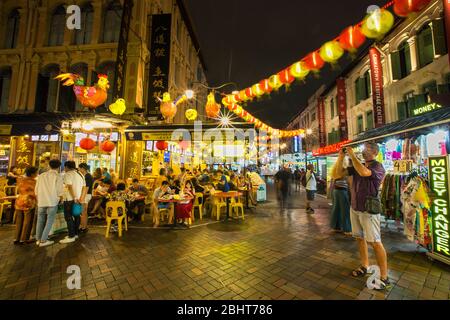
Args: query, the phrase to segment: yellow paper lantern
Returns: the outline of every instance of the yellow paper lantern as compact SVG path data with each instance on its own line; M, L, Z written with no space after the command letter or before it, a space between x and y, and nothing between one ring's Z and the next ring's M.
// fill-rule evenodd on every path
M109 106L109 109L113 114L117 115L121 115L125 113L126 109L125 99L119 98L113 103Z
M249 100L248 96L246 95L245 90L243 90L239 92L239 97L241 101L245 101Z
M274 75L269 78L269 86L271 86L275 90L280 88L283 84L280 79L279 75Z
M320 55L322 59L326 62L331 63L335 63L341 58L344 53L344 51L337 41L329 41L322 46L320 50Z
M193 121L197 119L198 114L196 110L194 109L190 109L186 110L185 114L186 118L190 121Z
M374 39L378 39L382 38L385 34L389 32L393 26L394 22L394 18L393 14L388 11L389 10L382 9L376 10L366 17L363 22L362 27L362 32L367 38Z
M252 89L253 93L258 97L263 95L264 93L264 92L261 87L259 83L254 85L253 84Z
M303 79L309 74L310 70L306 68L306 66L304 62L301 61L294 64L290 67L290 72L292 76L298 79Z

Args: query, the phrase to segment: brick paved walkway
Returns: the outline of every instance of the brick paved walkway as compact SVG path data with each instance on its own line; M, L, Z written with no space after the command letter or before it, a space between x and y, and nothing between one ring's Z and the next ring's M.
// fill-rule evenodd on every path
M363 279L354 279L348 276L350 270L358 265L357 247L354 240L330 233L328 222L329 211L327 200L320 200L320 208L313 217L306 215L301 199L303 195L292 195L290 208L282 214L273 199L247 216L245 222L213 223L179 231L149 229L146 224L133 227L120 239L114 234L108 241L104 236L104 227L94 227L76 243L65 245L56 244L46 248L38 248L34 245L12 246L13 228L9 226L0 226L0 299L287 299L449 299L450 285L450 268L442 263L429 261L423 252L397 232L385 230L383 236L389 259L390 275L396 285L388 292L379 292L368 290ZM66 288L66 268L72 264L81 266L82 276L82 289L73 291Z

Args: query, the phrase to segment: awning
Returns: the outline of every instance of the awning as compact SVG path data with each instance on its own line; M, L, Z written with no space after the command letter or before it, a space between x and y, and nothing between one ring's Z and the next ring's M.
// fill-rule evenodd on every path
M369 141L375 141L389 137L404 134L412 134L417 135L427 131L432 127L439 126L448 126L450 123L450 107L447 107L419 116L406 119L377 128L364 132L359 135L351 142L345 145L350 146L363 143Z

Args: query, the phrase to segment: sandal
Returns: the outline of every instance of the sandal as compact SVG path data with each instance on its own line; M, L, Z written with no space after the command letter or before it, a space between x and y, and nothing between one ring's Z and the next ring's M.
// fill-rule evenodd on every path
M375 288L375 290L380 290L380 291L389 289L393 286L392 285L389 280L388 278L384 279L381 279L380 277L380 283L379 281L380 286L379 288Z
M352 276L356 278L365 276L367 273L367 268L363 266L360 266L360 267L352 271Z

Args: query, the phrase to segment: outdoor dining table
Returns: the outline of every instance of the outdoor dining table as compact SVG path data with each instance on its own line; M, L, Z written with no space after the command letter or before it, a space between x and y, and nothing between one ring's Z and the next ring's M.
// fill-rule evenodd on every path
M188 200L186 199L166 199L162 198L164 199L158 199L158 202L161 203L169 203L171 207L171 209L173 213L173 220L174 220L172 225L168 224L165 226L171 226L169 227L176 228L177 226L177 220L175 211L175 207L174 207L176 203L178 203Z
M228 192L216 192L213 197L224 198L226 199L226 213L227 211L226 219L223 221L228 221L230 218L230 199L233 198L238 197L244 195L240 192L235 191L232 191Z

